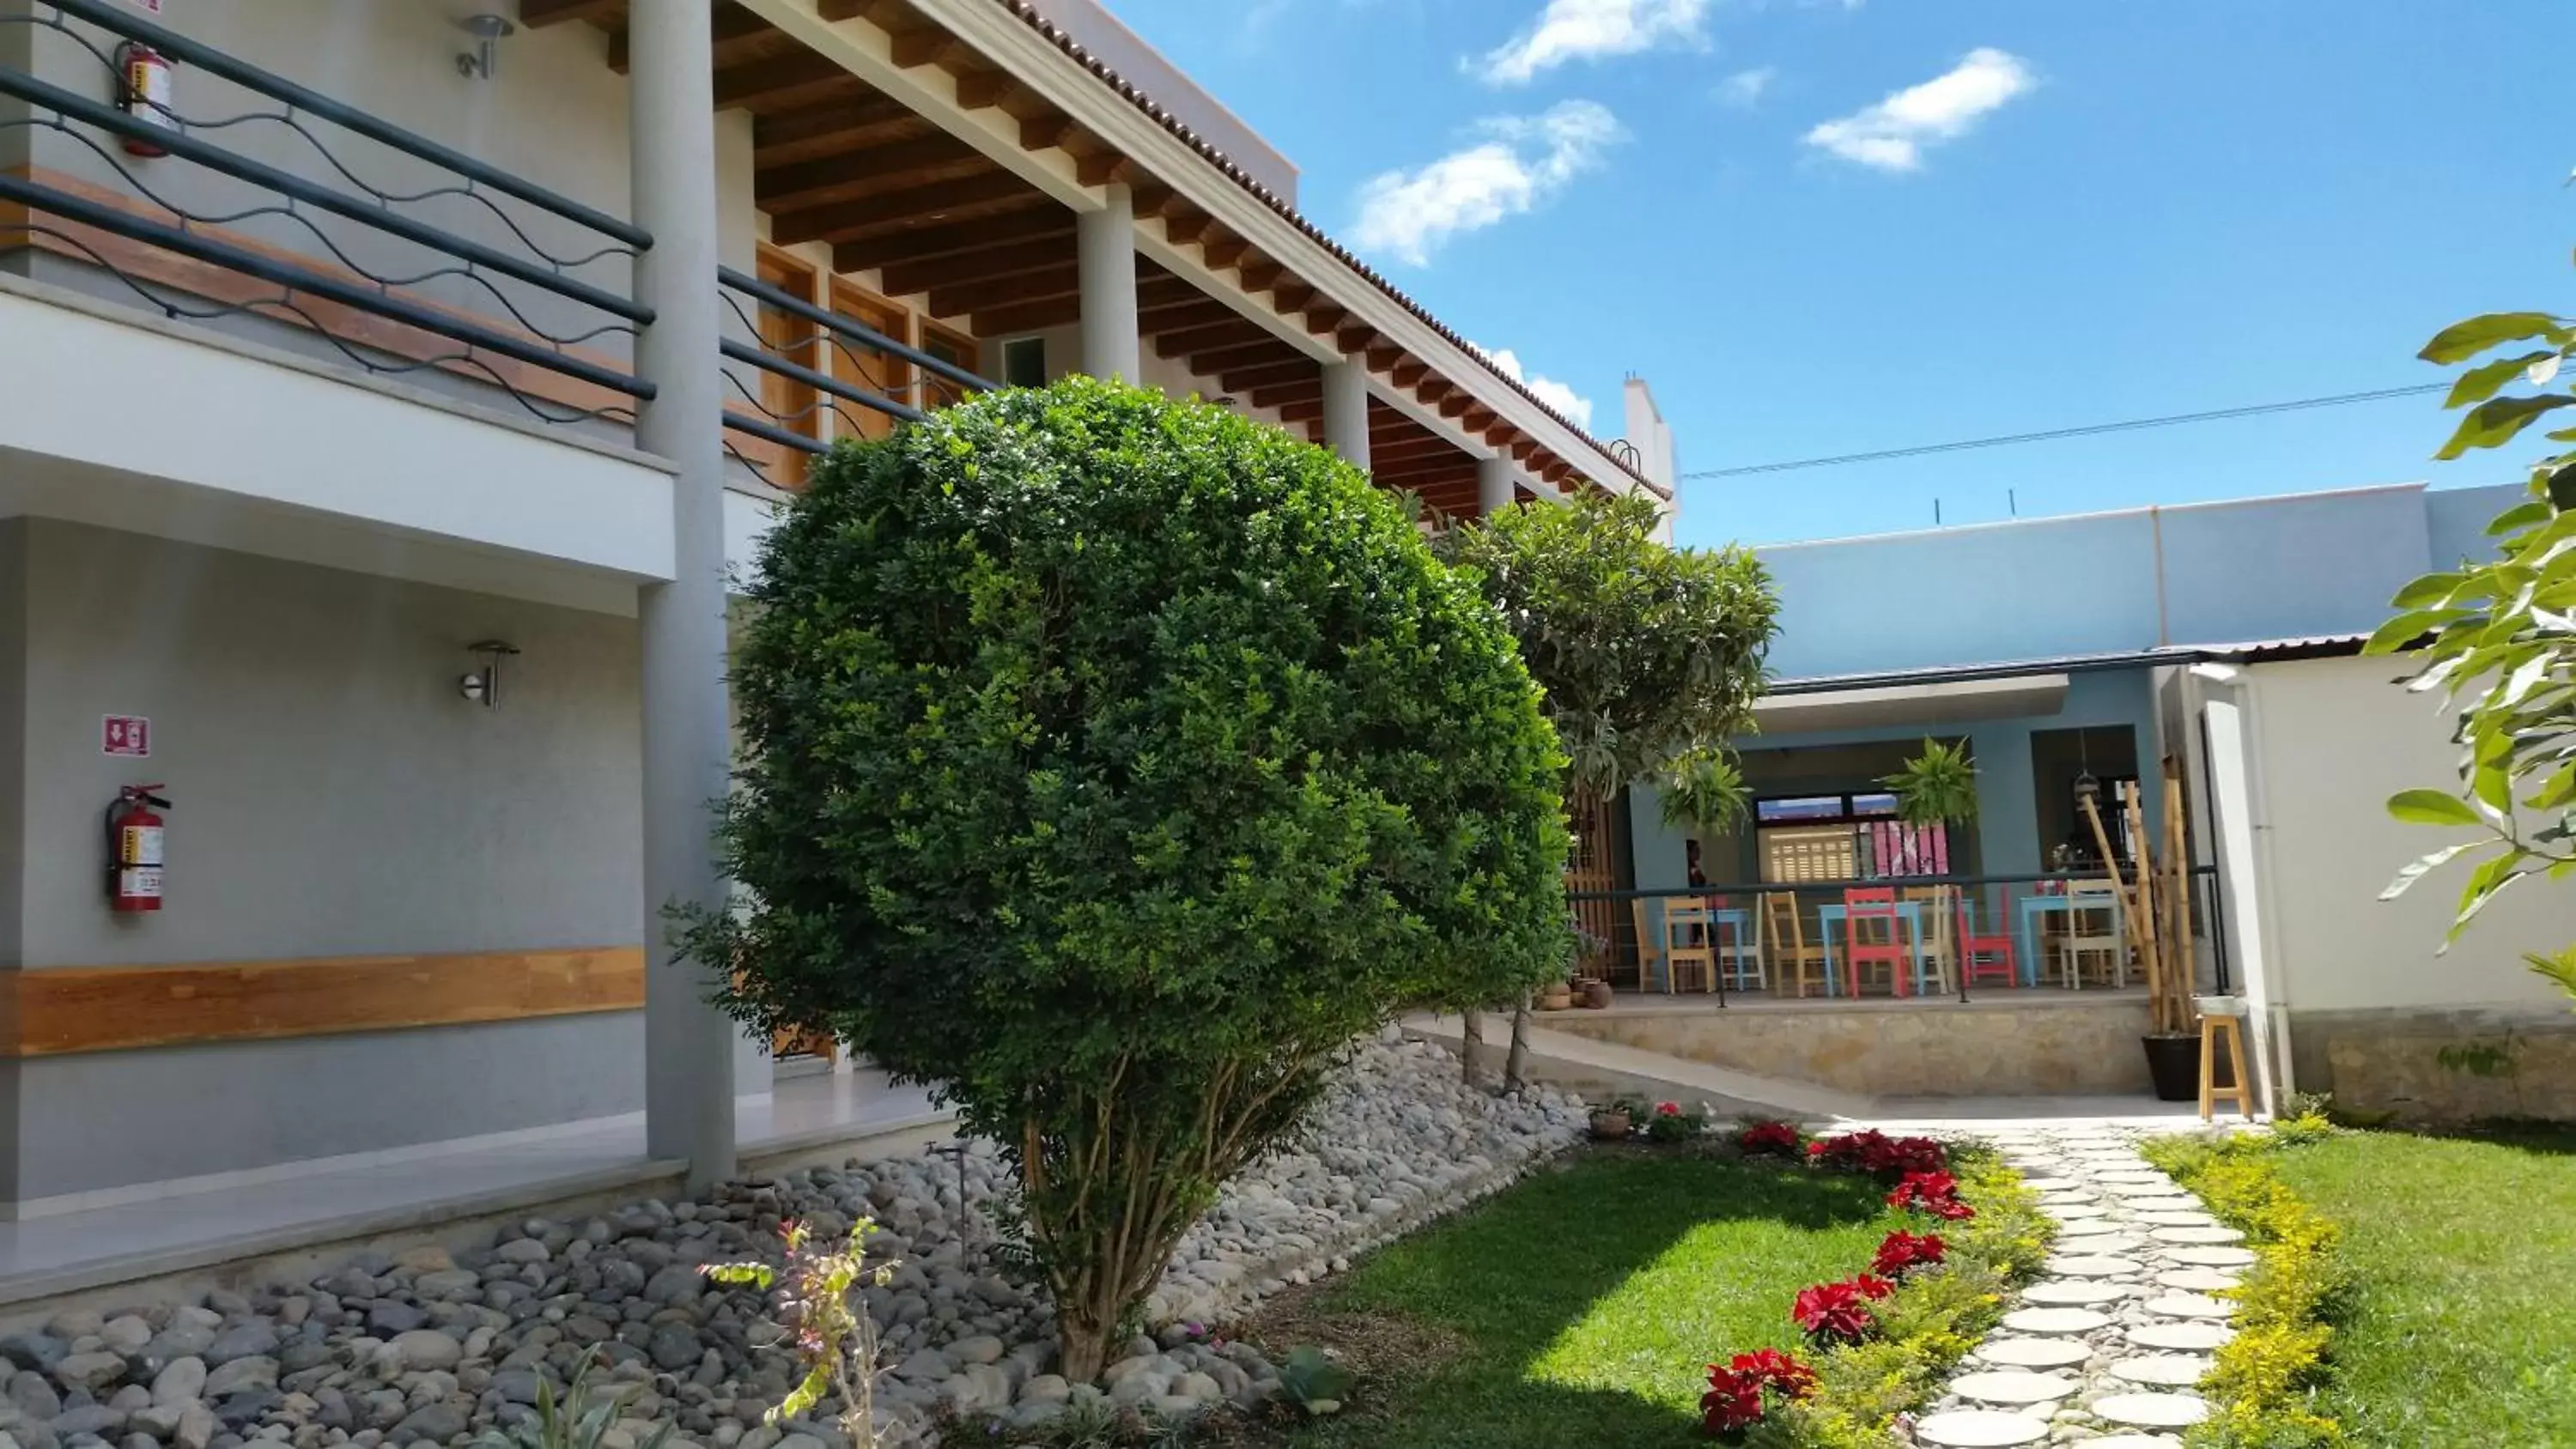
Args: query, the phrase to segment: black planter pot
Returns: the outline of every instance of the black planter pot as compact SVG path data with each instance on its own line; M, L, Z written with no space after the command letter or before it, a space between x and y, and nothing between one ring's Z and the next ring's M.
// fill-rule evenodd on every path
M2197 1101L2199 1087L2200 1036L2193 1034L2149 1035L2141 1038L2157 1100L2169 1102Z

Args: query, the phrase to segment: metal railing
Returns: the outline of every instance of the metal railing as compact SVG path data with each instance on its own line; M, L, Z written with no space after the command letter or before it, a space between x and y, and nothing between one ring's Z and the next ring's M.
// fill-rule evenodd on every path
M616 358L586 351L585 345L649 325L653 313L620 290L577 275L596 263L626 264L652 244L646 231L166 28L107 0L35 0L27 15L0 20L55 32L95 58L125 103L106 104L22 70L0 65L0 94L26 103L24 118L0 118L0 127L49 130L73 139L106 164L139 204L85 194L32 175L0 175L0 198L28 207L26 222L0 234L0 246L35 237L108 273L165 316L203 321L240 314L289 321L317 334L345 359L371 373L461 373L500 389L548 421L632 420L632 402L583 403L579 389L530 388L485 358L508 359L635 402L654 397L654 388ZM200 118L126 94L121 57L132 44L278 103L281 109ZM277 287L275 295L215 299L151 277L93 243L83 231L116 237ZM301 137L351 190L313 180L212 139L254 121L277 125ZM123 149L129 142L240 184L255 194L249 204L223 211L185 204L175 177L142 175ZM305 304L306 299L362 312L458 345L457 350L404 353L339 335ZM405 191L372 181L332 149L325 127L390 150L435 172L434 184ZM357 256L361 239L384 239L430 255L421 268L402 271ZM238 228L283 219L311 245L248 245ZM481 239L422 218L420 207L458 204L489 233ZM589 251L551 250L533 234L538 224L571 231ZM476 299L472 306L441 304L424 295L439 287ZM122 40L108 50L72 21ZM572 320L553 324L532 314L550 306ZM357 230L336 236L323 219Z
M721 344L725 358L810 391L815 400L800 407L780 408L731 371L727 379L753 411L728 410L726 426L803 455L819 455L829 449L817 423L826 412L835 419L835 432L858 430L861 419L844 405L906 423L923 417L933 393L963 394L996 390L1000 384L774 285L728 267L717 275L734 319L758 344L728 335ZM806 329L784 337L766 338L757 310L770 309ZM818 369L781 354L813 354L828 348L833 365ZM734 457L758 471L758 465L734 449Z
M1823 882L1725 882L1670 888L1569 891L1568 902L1724 903L1725 908L1743 912L1743 926L1725 923L1730 932L1743 930L1743 939L1723 942L1729 948L1753 949L1773 935L1766 922L1764 897L1788 896L1795 902L1810 945L1821 941L1823 928L1814 908L1820 905L1843 906L1847 890L1896 888L1902 905L1905 891L1939 886L1971 893L1978 935L2021 935L2018 907L2010 902L2033 895L2062 898L2070 883L2109 880L2106 871L2022 874L1934 874ZM2213 986L2220 995L2230 992L2230 965L2217 869L2213 864L2190 867L2192 938L2209 942ZM1950 930L1953 936L1952 988L1933 995L1913 993L1916 1000L1972 1001L1970 973L1955 957L1955 916ZM1723 955L1711 973L1714 1003L1724 1009L1731 995L1745 995L1743 987L1730 987ZM2017 948L2016 963L2026 977L2040 974L2038 960L2022 960ZM1639 990L1647 987L1642 961L1638 962ZM1628 935L1633 923L1623 916L1621 937ZM1620 941L1605 943L1615 957ZM1917 916L1927 902L1915 902Z

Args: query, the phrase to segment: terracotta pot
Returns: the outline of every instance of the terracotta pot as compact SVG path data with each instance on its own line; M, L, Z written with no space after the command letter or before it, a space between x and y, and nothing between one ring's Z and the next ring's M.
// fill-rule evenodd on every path
M1598 1140L1627 1140L1631 1134L1631 1119L1625 1111L1598 1109L1590 1113L1590 1127L1592 1135Z
M1562 984L1540 992L1537 1003L1539 1009L1547 1011L1562 1011L1570 1008L1572 1004L1572 995L1570 989Z
M1603 980L1591 980L1582 984L1583 1006L1595 1009L1606 1008L1612 1004L1613 994L1610 984Z

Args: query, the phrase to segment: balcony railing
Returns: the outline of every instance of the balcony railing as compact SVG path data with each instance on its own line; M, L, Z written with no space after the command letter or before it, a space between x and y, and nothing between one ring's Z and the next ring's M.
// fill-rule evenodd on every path
M631 421L634 405L655 391L631 372L632 336L653 314L630 298L624 275L652 238L642 229L196 41L107 0L36 0L25 15L2 21L62 37L96 62L116 105L30 72L0 65L0 94L25 103L24 116L0 116L0 127L26 130L36 162L22 174L0 174L0 198L28 212L0 232L0 250L33 247L97 269L161 314L211 323L250 316L288 324L367 372L472 379L499 389L547 421ZM195 115L128 94L123 62L136 47L275 104L225 115ZM279 127L307 142L329 184L249 154L228 141L274 141ZM57 168L42 161L47 138L64 138Z

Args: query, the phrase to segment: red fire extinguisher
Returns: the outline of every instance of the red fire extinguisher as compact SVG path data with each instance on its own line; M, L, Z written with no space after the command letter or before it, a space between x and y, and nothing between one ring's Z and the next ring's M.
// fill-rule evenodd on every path
M170 808L171 801L157 794L162 784L124 786L105 814L109 848L109 890L112 910L121 913L157 911L162 908L165 824L159 810Z
M171 62L151 46L129 41L119 46L116 55L119 83L118 108L154 126L174 131L180 126L173 109L173 68ZM143 138L129 136L121 143L128 154L140 157L158 157L166 154L163 148Z

